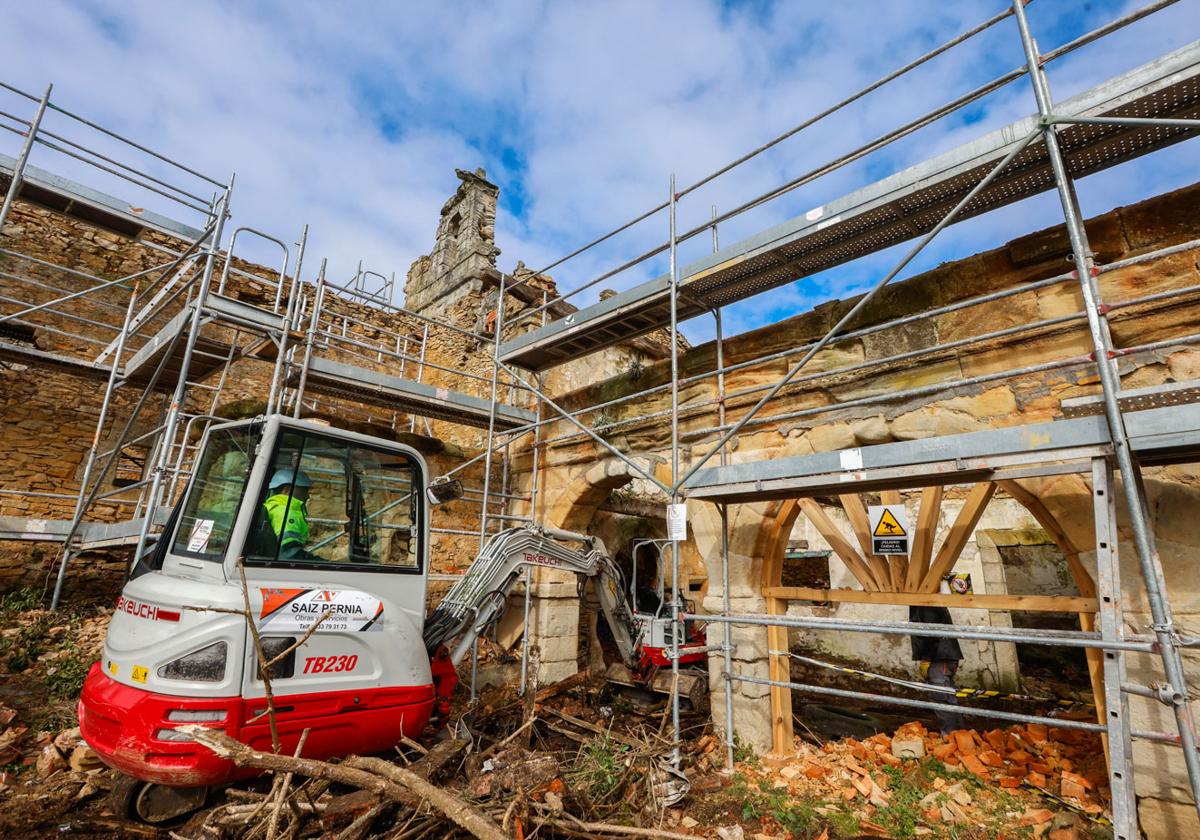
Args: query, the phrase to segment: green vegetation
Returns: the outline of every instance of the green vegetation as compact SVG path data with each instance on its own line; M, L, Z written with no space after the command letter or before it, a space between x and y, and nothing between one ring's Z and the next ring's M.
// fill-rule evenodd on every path
M572 790L583 794L594 802L604 802L620 788L626 776L628 746L615 741L606 734L595 737L582 745L569 777L570 785Z

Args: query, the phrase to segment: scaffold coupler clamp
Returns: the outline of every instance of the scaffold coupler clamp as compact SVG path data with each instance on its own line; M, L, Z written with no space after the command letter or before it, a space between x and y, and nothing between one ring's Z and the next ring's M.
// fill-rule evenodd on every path
M1183 694L1175 689L1170 683L1153 683L1150 687L1155 694L1157 699L1165 705L1172 706L1178 706L1184 703L1184 699Z

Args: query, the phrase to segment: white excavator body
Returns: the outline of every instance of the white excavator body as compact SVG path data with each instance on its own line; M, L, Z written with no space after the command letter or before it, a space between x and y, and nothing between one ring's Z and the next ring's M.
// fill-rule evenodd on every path
M105 762L128 775L153 785L193 788L226 783L242 772L174 730L190 722L216 727L259 750L274 747L259 660L268 662L279 748L290 753L306 729L305 756L316 758L378 752L421 732L435 714L444 714L457 679L454 668L475 639L498 621L510 592L528 565L568 569L593 582L629 675L620 682L662 684L643 641L646 617L633 614L622 577L598 539L529 525L495 534L444 601L425 619L431 487L425 461L411 447L277 415L213 426L205 435L191 480L151 554L140 558L122 592L99 661L87 676L79 707L82 734Z

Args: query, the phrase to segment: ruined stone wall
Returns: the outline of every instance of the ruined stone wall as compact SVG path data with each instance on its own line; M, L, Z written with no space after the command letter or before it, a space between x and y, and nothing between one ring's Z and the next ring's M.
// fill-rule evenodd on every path
M1078 281L1022 291L1029 283L1069 272L1069 245L1062 227L1026 236L994 250L947 264L883 290L849 329L883 323L1005 289L1018 290L1005 299L905 322L825 349L740 435L728 456L734 464L1053 420L1062 416L1062 401L1099 392L1085 321L1065 318L1083 310ZM1200 296L1192 292L1177 298L1112 309L1108 315L1117 348L1164 341L1166 346L1120 357L1119 367L1125 389L1189 381L1200 375L1200 353L1190 338L1200 332ZM1200 544L1194 511L1200 503L1200 472L1193 464L1147 470L1147 490L1177 621L1185 635L1200 631L1200 586L1193 561ZM781 358L730 373L726 378L727 423L735 421L857 301L828 302L793 318L725 341L725 363L732 365L780 352ZM1200 185L1106 213L1086 223L1100 265L1200 238ZM586 529L592 496L610 489L612 468L598 473L595 464L616 462L601 446L561 422L547 430L539 475L545 515L552 525L565 518ZM795 520L779 519L782 502L730 506L731 605L735 612L765 613L764 564L766 552L785 543ZM604 439L663 480L669 479L669 424L660 419L670 403L666 390L606 409L603 422L587 417ZM1200 248L1101 274L1097 282L1107 305L1200 284ZM1047 508L1088 558L1094 541L1090 491L1082 475L1021 481ZM714 377L680 389L683 468L710 449L717 437L716 381ZM1187 798L1179 751L1139 741L1136 748L1139 794L1161 809ZM720 610L720 523L712 505L688 502L691 542L708 566L707 610ZM564 406L577 410L670 381L667 363L658 363L633 376L616 377L559 397ZM770 707L765 686L738 684L734 725L743 741L764 749L770 746ZM1150 618L1125 519L1120 548L1127 626L1145 633ZM760 628L734 628L734 671L768 678L766 633ZM994 503L1000 516L986 519L976 535L979 551L998 555L981 534L1020 526L1028 518L1002 515L1016 503L1001 493ZM1134 726L1171 729L1168 709L1133 697ZM687 352L680 361L680 378L713 370L716 348L710 343ZM1153 657L1129 657L1131 677L1146 684L1159 678ZM1019 334L975 339L994 332L1063 316L1064 320ZM712 690L723 691L719 660L709 660ZM894 355L961 341L952 347L885 362ZM1189 673L1200 689L1200 661L1187 654ZM951 388L949 383L977 376L985 381ZM722 703L712 705L715 720L724 725ZM722 630L710 627L710 642L719 643ZM527 476L529 458L518 460L522 476ZM1039 366L1013 377L1000 373ZM986 583L1002 586L1002 574Z
M99 414L105 385L105 377L85 377L57 368L6 360L0 364L0 516L70 520ZM47 266L11 255L0 255L0 296L5 314L54 297L91 288L96 281L70 273L78 270L102 278L122 277L166 263L171 258L153 245L180 250L187 244L153 231L133 241L18 200L5 226L5 248L47 262ZM302 414L357 431L410 443L425 455L433 475L444 473L476 454L482 439L480 431L441 421L417 422L415 435L409 433L412 417L381 407L311 396ZM38 315L36 330L0 326L0 338L63 356L91 360L114 338L128 304L132 283L94 292L64 308L76 317L49 313ZM185 410L231 418L252 416L263 411L273 371L273 362L247 356L234 362L222 382L218 370L202 380L204 387L189 390ZM423 334L422 322L330 293L326 298L325 320L335 325L347 318L345 332L352 341L395 349L396 336L407 336L417 343ZM0 590L18 585L43 585L48 567L62 552L59 542L0 541ZM71 589L119 586L125 557L118 553L87 554L75 563L69 582ZM434 536L431 554L434 572L457 572L474 556L478 539L461 533ZM415 376L417 366L342 343L323 353L326 357L399 375ZM477 533L479 505L466 500L434 509L434 526ZM270 284L231 273L225 295L259 306L270 307L276 291ZM116 391L101 446L112 446L142 390L132 385ZM463 343L436 334L427 347L426 360L452 369L460 361ZM487 388L427 365L422 378L424 382L485 396ZM161 422L168 398L166 392L152 394L132 434L148 431ZM89 521L119 521L132 515L132 506L102 500L89 509ZM125 358L183 307L181 299L144 326ZM205 326L201 335L228 341L236 339L234 330L215 324ZM461 476L469 486L482 487L482 465L476 465ZM234 267L268 278L273 271L235 259ZM223 387L214 404L214 388L220 380Z

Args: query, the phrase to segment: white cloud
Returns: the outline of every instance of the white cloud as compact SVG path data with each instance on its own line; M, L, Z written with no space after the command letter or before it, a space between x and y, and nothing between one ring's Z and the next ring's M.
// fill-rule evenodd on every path
M497 227L503 268L520 259L537 268L664 199L670 171L685 184L1005 6L992 0L754 4L745 9L711 2L303 4L179 3L75 4L52 1L11 7L0 37L7 81L37 92L52 79L58 102L221 178L236 169L235 219L292 240L306 221L311 227L309 274L328 255L333 276L347 278L361 256L370 267L403 275L411 260L431 246L439 207L455 186L454 167L486 166L520 214L502 212ZM705 219L712 203L726 209L834 157L1020 63L1022 55L1010 20L977 39L688 197L680 209L681 229ZM1034 110L1027 80L1019 80L989 100L977 123L928 128L869 163L853 166L722 227L725 244ZM1186 0L1051 69L1056 94L1063 97L1198 36L1200 0ZM1196 179L1181 153L1085 181L1081 191L1091 213ZM964 254L1054 221L1053 202L1040 201L1023 210L953 228L931 259ZM1103 1L1086 6L1045 0L1028 8L1044 50L1135 6ZM553 272L568 289L666 238L665 214ZM730 323L745 329L783 306L805 307L813 298L802 285L737 309ZM616 277L601 286L623 288L661 268ZM685 262L708 250L707 236L682 247ZM857 289L819 280L810 287L840 295ZM46 166L78 173L78 165L38 154ZM712 332L707 319L687 327L695 338ZM113 180L92 172L80 179L102 188ZM852 273L867 282L879 259ZM13 97L0 97L4 111L17 109ZM12 154L17 141L9 136L0 149Z

